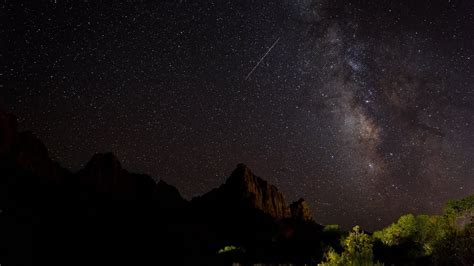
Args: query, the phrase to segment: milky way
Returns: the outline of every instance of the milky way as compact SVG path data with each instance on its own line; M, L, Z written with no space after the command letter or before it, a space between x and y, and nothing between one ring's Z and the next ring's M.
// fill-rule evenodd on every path
M175 185L187 199L203 193L221 184L239 162L246 163L258 175L279 187L290 202L304 196L312 206L316 220L321 223L358 224L370 229L384 226L403 213L437 213L447 199L461 197L474 192L474 94L473 51L474 7L470 1L414 1L407 3L396 1L347 1L309 0L283 1L163 1L114 4L58 1L41 4L3 3L6 23L2 31L6 48L0 104L18 116L21 128L32 130L45 142L54 158L70 169L77 170L96 152L113 151L128 170L147 173Z

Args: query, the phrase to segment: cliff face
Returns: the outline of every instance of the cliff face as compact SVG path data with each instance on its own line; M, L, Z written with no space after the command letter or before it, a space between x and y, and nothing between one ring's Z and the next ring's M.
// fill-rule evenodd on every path
M239 164L228 179L225 185L236 194L237 197L250 202L253 207L259 209L275 218L279 219L289 217L289 210L286 204L283 196L274 185L270 184L266 181L254 175L248 167L243 164Z
M283 196L276 187L270 184L266 181L254 175L249 168L243 164L239 164L225 183L218 188L193 200L199 202L205 205L225 205L236 204L240 206L245 205L258 209L267 214L277 219L289 217L290 213Z
M290 205L291 217L299 220L306 221L314 221L309 205L305 200L301 198L297 201L293 203Z

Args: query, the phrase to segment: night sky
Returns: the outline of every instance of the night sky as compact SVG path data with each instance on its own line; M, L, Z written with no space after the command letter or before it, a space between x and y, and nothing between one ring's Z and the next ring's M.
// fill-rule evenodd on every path
M84 166L94 153L112 151L128 170L161 178L174 185L189 199L222 184L239 162L245 163L257 174L277 186L290 203L302 196L311 204L315 220L321 223L337 223L347 227L356 224L370 229L383 227L405 212L436 214L447 199L462 197L474 193L474 1L411 1L284 0L280 1L126 1L71 1L55 0L22 4L18 1L2 1L2 82L0 105L18 116L20 128L35 132L45 143L54 159L74 171Z

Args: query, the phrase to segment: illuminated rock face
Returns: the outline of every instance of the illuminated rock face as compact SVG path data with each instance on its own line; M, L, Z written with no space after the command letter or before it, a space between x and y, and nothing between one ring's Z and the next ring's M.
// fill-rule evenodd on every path
M314 221L309 205L305 200L301 198L297 201L291 204L290 206L291 216L296 219L306 221Z
M250 203L255 208L259 209L275 218L279 219L289 217L290 213L283 196L274 185L270 184L266 181L254 175L249 168L243 164L239 164L228 179L224 186L228 193Z

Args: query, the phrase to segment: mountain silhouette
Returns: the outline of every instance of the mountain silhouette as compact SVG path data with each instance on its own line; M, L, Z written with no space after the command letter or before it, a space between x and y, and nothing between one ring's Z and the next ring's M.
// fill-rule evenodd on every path
M162 180L157 181L148 175L131 173L123 168L118 158L111 153L96 153L84 167L75 173L63 168L51 159L45 146L32 132L19 132L15 116L0 110L0 200L2 235L1 254L2 263L23 265L46 264L50 265L121 264L143 265L161 263L172 265L225 265L237 261L307 261L314 250L308 251L306 247L317 247L322 227L314 222L305 202L299 201L288 207L283 196L276 187L256 175L244 164L238 164L225 183L205 194L188 201L184 199L176 188ZM239 252L219 256L219 250L227 246L235 246Z
M193 200L197 202L215 202L220 204L224 203L229 204L245 205L251 208L258 209L274 218L279 219L290 217L289 209L285 202L284 196L279 192L277 188L259 177L255 176L249 168L243 164L238 164L236 168L227 180L226 183L208 193L207 193Z

